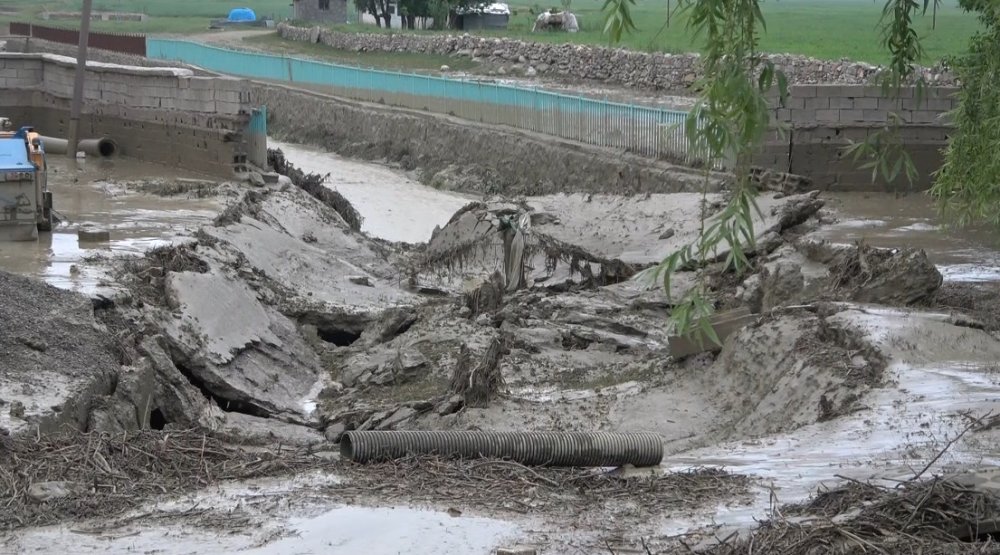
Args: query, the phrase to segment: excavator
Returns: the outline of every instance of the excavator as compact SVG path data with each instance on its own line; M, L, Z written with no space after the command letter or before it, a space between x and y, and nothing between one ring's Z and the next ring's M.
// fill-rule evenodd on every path
M38 233L52 230L54 222L52 195L48 188L46 160L42 137L29 125L15 131L11 130L11 121L6 118L0 118L0 241L26 241L38 239Z

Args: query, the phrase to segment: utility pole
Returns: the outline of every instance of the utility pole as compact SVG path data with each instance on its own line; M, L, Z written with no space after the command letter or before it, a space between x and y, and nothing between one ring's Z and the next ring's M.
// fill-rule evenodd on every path
M67 155L72 158L76 157L79 138L79 123L82 106L86 68L88 43L92 6L92 0L83 0L76 69L75 74L73 95L71 103L71 108L67 149Z

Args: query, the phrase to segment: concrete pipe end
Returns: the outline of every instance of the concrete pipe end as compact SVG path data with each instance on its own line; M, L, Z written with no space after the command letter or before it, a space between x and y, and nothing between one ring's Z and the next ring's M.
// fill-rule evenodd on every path
M116 142L107 138L98 139L97 149L100 156L105 157L111 157L118 153L118 146Z

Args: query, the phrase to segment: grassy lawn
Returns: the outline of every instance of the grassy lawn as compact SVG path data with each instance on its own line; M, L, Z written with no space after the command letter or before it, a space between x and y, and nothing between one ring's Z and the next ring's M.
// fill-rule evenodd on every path
M879 44L879 34L876 28L881 12L882 0L764 0L761 7L769 26L761 38L762 49L769 52L802 54L823 59L849 59L880 63L886 59ZM579 33L531 33L535 14L560 4L554 2L529 4L522 0L513 0L510 5L513 12L508 30L502 33L481 32L485 36L506 36L535 41L608 45L602 33L601 0L572 0L571 11L577 14L581 29ZM666 1L638 0L632 16L639 30L624 38L622 46L636 50L678 53L697 50L697 43L685 29L686 19L683 14L673 16L666 27ZM931 12L918 18L917 27L926 48L925 64L949 55L959 54L967 47L969 36L980 27L974 16L966 13L957 7L957 0L945 0L937 15L936 28L931 30ZM340 30L354 32L390 32L369 26L352 24L336 27Z
M477 65L468 58L456 58L430 54L410 53L358 52L333 49L323 45L283 40L276 33L243 38L243 42L248 46L279 54L292 55L354 66L401 70L439 70L442 65L447 65L453 70L471 70Z
M825 59L847 58L878 63L884 61L875 27L880 15L882 0L764 0L761 5L769 25L761 40L764 51L802 54ZM239 2L215 0L95 0L94 8L98 10L144 12L150 15L149 21L130 23L95 22L95 30L158 33L198 33L206 31L211 18L224 17L232 7L245 5L279 20L290 17L290 0L243 0ZM510 28L504 33L482 33L487 36L508 36L539 41L603 45L607 43L601 32L600 0L572 0L571 10L579 15L581 31L575 34L555 33L531 33L534 15L559 3L555 2L540 3L529 0L513 0ZM683 15L674 15L665 27L667 0L637 0L634 16L639 31L625 38L623 46L638 50L673 52L687 52L697 49L697 44L684 28L686 22ZM936 30L931 30L931 14L918 18L918 27L926 48L925 64L961 52L978 25L974 17L957 8L957 0L946 0L937 16ZM80 0L57 0L44 3L26 0L0 0L0 7L24 9L24 16L6 18L39 21L42 10L79 11ZM348 24L337 29L352 32L391 32L364 25ZM354 53L330 54L345 61ZM56 21L53 25L71 27L70 21ZM354 0L348 0L352 11Z

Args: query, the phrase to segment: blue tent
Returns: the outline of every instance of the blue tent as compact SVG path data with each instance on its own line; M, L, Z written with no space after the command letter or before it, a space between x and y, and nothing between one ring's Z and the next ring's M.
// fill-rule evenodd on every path
M235 8L230 11L228 18L229 21L256 21L257 18L255 12L249 8Z

